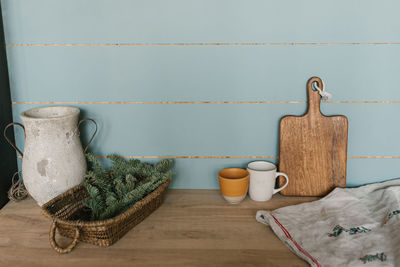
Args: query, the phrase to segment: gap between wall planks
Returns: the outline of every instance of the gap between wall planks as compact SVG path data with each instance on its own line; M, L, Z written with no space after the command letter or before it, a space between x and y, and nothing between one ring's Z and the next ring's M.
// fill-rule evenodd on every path
M68 43L45 43L17 44L19 43L11 44L6 44L6 47L36 46L261 46L274 45L279 46L286 45L290 46L293 45L318 45L323 46L346 45L400 45L400 42L335 42L332 43L328 42L284 42L280 43L250 42L239 43L235 42L231 43L227 42L223 43L215 42L217 43Z
M307 101L13 101L12 103L13 105L22 104L82 104L80 105L87 104L303 104ZM400 101L324 101L320 103L351 104L357 103L376 104L399 104Z
M279 157L277 156L119 156L122 158L133 159L131 158L150 159L167 159L165 158L172 159L279 159ZM348 156L347 159L400 159L400 156ZM106 156L96 156L96 158L106 158ZM18 159L22 159L22 156L17 156Z

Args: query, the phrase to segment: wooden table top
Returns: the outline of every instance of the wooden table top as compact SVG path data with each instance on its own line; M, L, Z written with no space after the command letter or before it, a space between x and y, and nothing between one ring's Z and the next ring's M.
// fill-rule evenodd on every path
M277 238L269 227L256 222L255 217L256 211L262 209L271 210L281 207L314 200L318 198L304 197L284 197L276 194L269 202L255 202L247 198L241 203L237 205L232 205L225 202L217 190L168 190L163 205L146 219L134 228L115 244L106 248L102 248L80 242L71 253L61 255L57 253L50 247L49 238L50 221L40 213L40 209L31 198L17 203L9 202L0 212L0 266L55 266L59 267L68 266L91 266L96 267L107 266L232 266L308 266L308 264L295 255ZM70 240L57 235L58 242L62 245L68 244Z

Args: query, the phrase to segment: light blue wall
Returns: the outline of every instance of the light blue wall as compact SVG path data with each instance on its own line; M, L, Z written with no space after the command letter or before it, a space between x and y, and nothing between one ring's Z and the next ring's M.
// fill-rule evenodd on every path
M306 96L305 83L309 77L317 75L323 78L329 91L334 95L333 102L322 104L321 109L327 114L345 114L349 119L348 186L351 186L400 177L400 87L400 21L398 17L400 2L396 0L386 1L361 0L357 1L221 0L85 0L2 0L12 94L14 120L20 121L18 113L29 108L48 105L52 102L77 106L82 109L84 115L96 119L101 129L91 149L99 156L114 153L129 157L176 157L176 178L172 184L173 188L217 188L217 170L232 166L244 167L254 157L265 157L274 162L278 161L278 124L281 117L288 114L302 114L306 108ZM22 132L17 131L18 145L23 146ZM84 138L87 139L90 129L86 129ZM232 101L240 103L218 103L222 101ZM260 100L264 103L247 103Z

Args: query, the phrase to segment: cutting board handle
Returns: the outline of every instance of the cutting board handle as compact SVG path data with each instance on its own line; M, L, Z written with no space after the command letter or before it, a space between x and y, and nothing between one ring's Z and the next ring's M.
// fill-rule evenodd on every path
M322 90L324 90L323 85L321 78L317 77L313 77L308 80L307 84L308 104L308 109L306 114L314 115L321 114L320 107L320 103L321 97L318 91L314 90L313 87L313 83L316 82L318 87Z

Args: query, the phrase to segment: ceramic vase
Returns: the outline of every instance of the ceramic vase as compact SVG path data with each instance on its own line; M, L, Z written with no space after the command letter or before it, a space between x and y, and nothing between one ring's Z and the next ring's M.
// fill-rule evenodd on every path
M20 116L24 125L15 122L10 124L5 128L4 133L6 132L7 128L13 125L17 125L24 128L25 138L25 144L23 153L6 137L10 144L22 155L22 172L24 184L29 193L36 201L41 206L58 195L83 182L84 176L87 168L86 164L85 153L88 146L93 139L97 131L97 124L91 119L85 119L78 122L80 110L78 108L62 106L35 108L22 112ZM93 135L85 149L83 149L79 136L79 125L86 120L92 121L96 125L96 129Z

